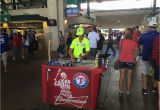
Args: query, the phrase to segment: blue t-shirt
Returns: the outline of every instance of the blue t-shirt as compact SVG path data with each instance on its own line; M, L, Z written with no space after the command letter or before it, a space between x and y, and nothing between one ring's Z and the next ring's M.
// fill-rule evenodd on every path
M142 45L143 45L142 54L142 60L145 61L149 61L150 58L152 53L153 45L154 40L157 35L159 35L159 32L154 31L151 31L147 32L141 35L141 36L139 40L139 44Z
M9 50L8 49L7 47L9 42L9 37L7 35L1 34L0 35L0 50L1 54Z

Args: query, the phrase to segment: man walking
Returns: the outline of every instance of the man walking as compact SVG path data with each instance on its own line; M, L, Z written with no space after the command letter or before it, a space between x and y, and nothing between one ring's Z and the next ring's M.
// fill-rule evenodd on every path
M91 49L90 53L91 51L90 56L91 54L91 60L94 60L96 56L97 50L97 43L100 39L100 38L98 34L99 33L97 33L95 28L94 27L90 33L89 31L88 38L90 42Z
M108 42L107 47L105 54L108 54L108 50L111 48L113 52L113 56L117 55L116 54L116 53L113 47L113 32L111 28L109 28Z
M1 30L0 39L0 49L1 55L1 59L4 65L4 68L5 72L9 72L7 70L7 55L8 57L7 53L8 49L7 47L9 42L9 39L8 34L7 34L5 29L3 29Z
M159 34L156 30L157 24L156 22L150 21L148 25L149 29L148 27L148 32L145 33L141 35L139 42L139 44L143 46L142 53L141 67L139 68L141 68L142 78L142 82L143 86L142 93L143 95L147 95L148 94L147 87L147 75L150 63L149 65L149 61L151 57L153 46L153 44L155 37L159 35Z

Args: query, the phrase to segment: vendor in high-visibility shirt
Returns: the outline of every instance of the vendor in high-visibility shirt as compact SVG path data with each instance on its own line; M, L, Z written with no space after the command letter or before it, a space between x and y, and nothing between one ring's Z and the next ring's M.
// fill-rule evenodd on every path
M80 27L77 29L77 33L76 34L78 37L73 40L70 47L69 52L70 58L71 56L71 61L74 62L77 60L75 59L80 59L81 60L88 57L90 50L90 44L89 40L85 37L84 36L84 28Z

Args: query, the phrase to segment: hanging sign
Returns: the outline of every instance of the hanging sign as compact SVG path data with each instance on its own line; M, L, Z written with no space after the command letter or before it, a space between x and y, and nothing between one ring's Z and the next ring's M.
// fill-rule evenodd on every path
M68 17L73 17L78 16L79 12L79 9L76 7L72 7L70 8L66 8L65 10L67 18Z

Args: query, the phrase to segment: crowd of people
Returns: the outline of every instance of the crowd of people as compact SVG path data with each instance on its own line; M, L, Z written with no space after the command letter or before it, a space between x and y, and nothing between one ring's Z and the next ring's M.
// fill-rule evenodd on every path
M105 42L105 38L101 31L102 30L98 30L95 28L91 28L86 31L86 29L84 28L80 30L82 31L80 32L82 32L84 37L88 39L90 43L90 59L94 60L96 55L96 53L101 51L103 47L103 43ZM70 32L70 31L65 35L62 34L62 31L59 31L59 45L57 49L57 53L58 52L60 56L65 56L65 57L69 55L69 53L68 53L72 42L74 39L78 37L78 35L76 32L75 34ZM112 32L112 36L110 36L110 38L113 42L113 30ZM107 50L106 48L106 53L108 53L109 47ZM114 50L114 54L115 56L115 52Z
M160 44L159 46L160 41L159 39L160 37L159 31L158 33L156 29L158 23L150 21L148 25L148 29L147 32L140 34L142 33L138 30L138 26L137 26L133 28L128 28L126 29L124 39L121 39L120 41L119 48L120 46L119 53L120 69L119 88L119 96L122 97L125 95L128 97L132 96L131 95L132 79L132 73L136 63L136 58L138 55L141 56L140 65L138 65L142 74L142 84L143 88L142 89L142 93L143 95L147 95L150 93L154 95L157 95L158 93L159 101L160 99L160 76L159 65L160 61L159 58ZM147 84L148 80L148 75L150 66L151 67L152 67L154 71L152 76L154 80L153 86L151 92L149 92L149 89ZM126 89L123 88L125 84L125 78L127 77L127 85ZM158 103L160 109L160 101L159 102Z
M119 82L119 96L121 97L125 96L129 98L132 92L131 89L133 83L132 78L133 70L136 64L137 60L136 61L137 56L141 56L140 65L139 65L142 75L142 86L143 84L142 93L144 95L148 95L149 93L147 85L147 75L149 71L149 67L152 66L154 70L154 74L153 77L154 81L153 88L151 92L153 94L159 94L159 100L160 98L160 90L158 90L160 86L159 65L160 61L159 58L160 44L159 46L160 40L160 35L158 31L157 33L156 26L157 28L157 23L151 21L148 25L148 31L144 33L141 33L138 26L126 28L124 33L119 32L115 33L110 27L107 41L107 47L104 54L108 54L108 50L111 49L113 52L113 56L116 56L116 52L113 45L115 44L112 36L116 36L116 40L119 48L118 59L120 63L119 68L120 73ZM59 31L59 45L57 51L61 57L69 56L72 62L80 61L84 59L88 59L93 60L96 58L96 54L102 50L105 39L103 35L100 30L96 30L96 28L93 28L86 33L85 29L83 27L79 27L74 36L70 31L65 37L62 33L62 31ZM19 32L18 33L14 32L10 35L8 35L5 29L1 31L0 39L1 57L5 70L7 73L7 52L11 47L13 51L13 61L20 55L24 60L27 55L34 55L34 50L38 49L38 41L35 35L36 33L30 30L26 31L23 35ZM126 88L123 87L127 84ZM121 37L123 33L123 38ZM124 80L127 79L127 82Z
M0 43L1 59L4 65L4 68L5 72L8 72L7 67L7 63L8 51L12 51L13 55L12 54L12 59L14 62L17 58L21 57L24 60L25 59L29 56L33 55L35 50L39 49L38 48L38 39L36 35L36 32L29 30L28 31L24 31L24 34L20 33L22 32L12 31L11 34L8 34L7 29L1 29L0 38Z
M125 97L130 98L132 93L131 89L133 81L132 80L132 76L135 65L139 65L137 66L140 67L140 71L142 75L142 95L148 95L149 93L155 94L159 94L159 98L160 98L160 92L159 88L157 87L160 87L159 62L160 62L159 57L160 46L159 45L160 41L159 40L160 36L156 29L157 27L157 23L151 21L148 25L148 29L146 33L141 33L138 26L126 28L124 33L123 34L123 39L121 35L116 35L118 36L117 40L119 47L118 59L120 63L119 64L120 77L119 78L119 97ZM70 57L72 62L73 62L85 59L89 59L94 60L96 56L96 55L103 47L103 43L105 40L99 29L98 31L94 28L86 35L83 27L79 27L76 33L77 37L73 38L73 39L70 45L71 46L67 45L67 50L68 52L68 47L70 47L69 52ZM109 34L107 42L107 47L105 53L106 55L108 52L109 48L111 48L113 52L113 56L115 56L116 52L113 45L115 44L113 38L113 33L112 29L109 29ZM147 84L147 81L149 69L150 66L152 66L154 73L153 77L154 81L152 89L150 93ZM137 60L136 59L139 55L140 59L137 64Z

